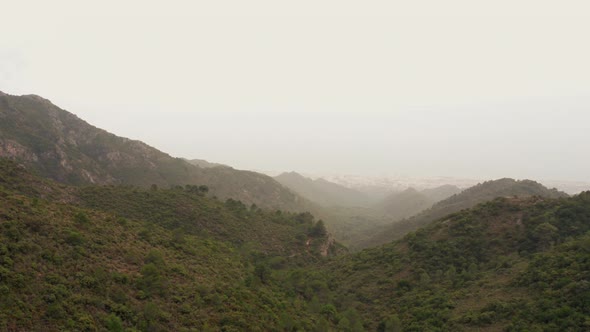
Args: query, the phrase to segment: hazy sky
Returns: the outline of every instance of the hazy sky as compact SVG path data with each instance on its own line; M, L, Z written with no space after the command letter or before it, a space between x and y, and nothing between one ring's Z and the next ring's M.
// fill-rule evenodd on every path
M511 177L545 179L573 179L590 181L590 5L585 1L318 1L8 1L0 0L0 90L11 94L39 94L97 126L123 136L140 139L175 156L205 159L247 169L364 174L397 174L414 176Z

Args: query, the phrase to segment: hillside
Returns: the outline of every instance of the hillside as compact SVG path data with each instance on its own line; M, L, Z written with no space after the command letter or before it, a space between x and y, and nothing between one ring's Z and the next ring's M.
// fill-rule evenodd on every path
M110 331L425 331L520 331L524 330L585 331L589 325L587 306L590 296L587 280L590 276L590 191L571 198L502 197L439 219L396 242L350 255L329 237L322 223L307 213L268 212L231 199L224 202L207 196L205 187L197 186L146 189L129 186L68 186L35 176L22 166L0 158L0 330L17 331L105 330Z
M358 245L362 248L365 247L374 246L387 243L400 238L406 234L428 224L433 221L449 214L473 207L480 203L492 200L498 197L511 197L515 196L524 197L537 196L549 198L554 198L567 197L568 195L553 189L549 189L538 183L530 180L517 180L505 178L502 179L484 182L467 189L435 204L429 209L407 219L389 224L389 225L374 229L375 235Z
M326 208L321 211L322 217L326 220L326 224L331 233L342 243L353 249L357 249L366 246L366 242L371 240L375 235L376 230L381 230L388 227L394 221L398 221L404 218L410 217L429 208L435 203L456 193L461 191L458 187L450 185L444 185L438 187L418 191L412 188L409 188L401 192L394 192L379 200L378 204L373 204L368 207L336 207Z
M401 192L396 192L391 194L378 204L376 208L380 211L389 216L393 220L398 220L412 216L430 207L434 204L434 201L422 193L413 188L409 188Z
M193 159L191 160L185 160L188 162L193 165L203 168L222 167L230 167L224 164L214 163L204 160L200 159Z
M89 124L72 114L57 107L47 100L34 95L14 96L0 93L0 156L19 161L34 169L41 175L68 184L126 184L147 187L153 184L162 187L177 185L195 184L209 186L211 193L223 199L232 198L263 207L295 211L308 211L311 204L287 189L268 176L253 172L241 171L226 167L199 167L179 158L174 158L142 142L119 137Z
M588 312L590 267L590 191L572 198L550 199L537 197L519 198L499 198L441 219L393 243L339 258L329 264L325 271L334 292L341 296L336 309L344 307L359 313L368 331L587 331L590 323Z
M313 290L320 289L311 273L298 270L297 266L321 260L323 256L344 250L328 237L322 224L306 213L266 212L257 208L249 208L234 199L223 202L206 197L202 187L191 186L168 189L144 189L128 186L98 186L70 187L36 177L15 163L0 159L0 306L0 331L21 331L105 330L114 331L223 331L283 329L294 324L307 330L330 323L310 309Z
M342 186L328 181L321 178L313 180L294 172L278 174L274 179L288 188L311 201L326 207L340 206L345 207L355 207L368 205L369 201L368 197L359 191Z
M413 216L420 212L429 208L434 204L461 192L461 189L453 185L444 185L436 187L425 189L419 191L411 187L399 192L392 192L379 202L375 207L379 211L384 213L389 216L392 220L397 220Z
M448 185L444 185L432 188L425 189L420 192L434 202L438 202L448 198L456 194L458 194L463 190L458 187L454 185L450 185L446 184Z

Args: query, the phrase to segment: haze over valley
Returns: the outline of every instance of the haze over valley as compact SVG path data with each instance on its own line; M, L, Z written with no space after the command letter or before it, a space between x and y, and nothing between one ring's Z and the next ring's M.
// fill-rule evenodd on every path
M0 28L5 33L0 43L0 331L288 331L349 332L372 331L588 331L590 327L590 107L590 47L584 42L590 29L589 5L580 1L497 1L493 3L419 1L415 3L336 1L235 1L103 2L92 4L63 0L49 2L27 1L7 3Z

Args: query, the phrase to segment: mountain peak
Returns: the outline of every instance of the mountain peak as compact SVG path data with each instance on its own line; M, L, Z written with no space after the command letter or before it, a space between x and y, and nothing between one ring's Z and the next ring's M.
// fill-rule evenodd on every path
M28 94L26 95L22 95L22 97L28 98L43 102L49 103L53 105L53 103L48 99L47 99L35 94Z
M305 180L310 181L312 180L294 171L289 171L291 172L284 172L274 178L287 178L301 180Z
M416 189L412 187L409 187L407 188L400 193L407 194L413 194L418 193L418 189L417 191Z

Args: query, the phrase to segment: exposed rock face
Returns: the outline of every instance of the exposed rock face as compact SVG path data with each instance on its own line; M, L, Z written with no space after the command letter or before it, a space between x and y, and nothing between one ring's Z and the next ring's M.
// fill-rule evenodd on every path
M7 139L0 142L0 157L8 158L13 160L18 159L29 162L37 162L39 159L37 155L18 143L18 142L11 140Z

